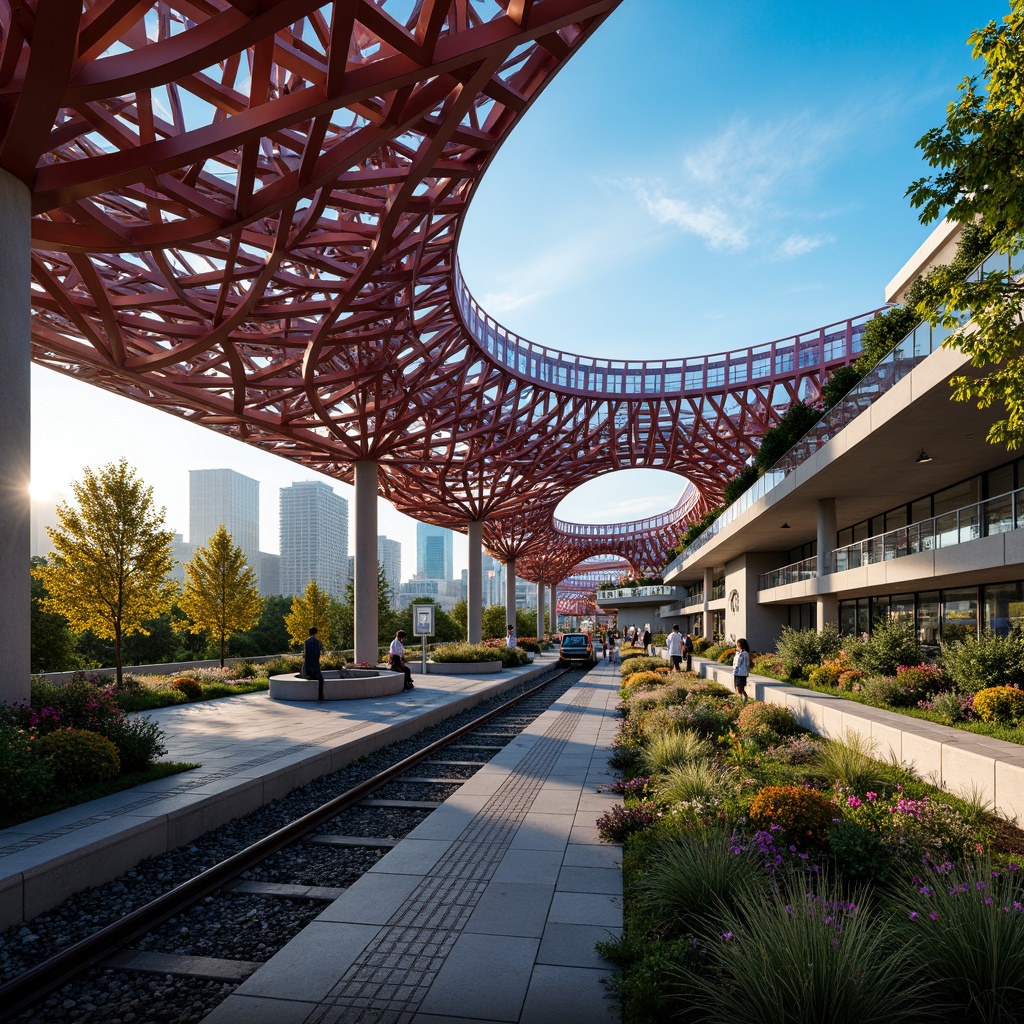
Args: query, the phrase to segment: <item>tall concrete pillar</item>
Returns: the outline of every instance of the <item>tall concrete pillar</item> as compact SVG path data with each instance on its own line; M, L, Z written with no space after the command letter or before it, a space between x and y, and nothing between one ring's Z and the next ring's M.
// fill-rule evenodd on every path
M816 599L816 628L821 631L826 622L838 623L838 597L833 593L821 593L830 583L828 578L832 571L832 555L837 539L837 515L835 498L818 499L817 516L817 584L819 594Z
M367 662L375 666L378 661L378 591L377 526L378 473L377 462L372 460L354 462L354 613L355 663Z
M714 577L713 568L705 568L703 571L703 589L704 599L703 632L704 637L710 642L712 630L712 617L710 609L710 603L712 596Z
M30 359L30 191L18 178L0 170L0 320L0 378L4 382L0 411L0 578L0 624L0 699L7 703L27 703L30 695L31 642L30 589Z
M468 564L467 613L467 639L469 643L481 643L482 636L482 521L473 521L468 524Z
M506 619L506 624L516 625L516 579L515 558L509 558L505 564L505 581L506 593L505 597Z
M537 586L537 637L538 641L543 638L544 628L545 598L545 589L542 581L538 581Z
M550 585L550 616L551 624L550 628L552 635L558 631L557 616L557 584Z

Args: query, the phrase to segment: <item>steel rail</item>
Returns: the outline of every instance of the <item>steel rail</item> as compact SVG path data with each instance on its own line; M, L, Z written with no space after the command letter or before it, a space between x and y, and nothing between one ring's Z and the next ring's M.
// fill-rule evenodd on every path
M496 708L478 717L311 811L99 930L0 986L0 1021L8 1020L129 942L224 886L238 875L298 840L432 754L534 695L569 670L553 667L546 679Z

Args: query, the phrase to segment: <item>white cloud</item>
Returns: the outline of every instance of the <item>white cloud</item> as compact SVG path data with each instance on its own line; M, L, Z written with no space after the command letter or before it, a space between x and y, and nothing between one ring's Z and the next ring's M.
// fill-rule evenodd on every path
M779 122L754 126L738 120L687 153L676 174L629 180L618 183L632 192L655 221L701 239L710 250L728 253L751 252L771 261L795 259L834 241L827 233L808 234L794 229L797 222L820 221L832 213L811 206L814 186L823 169L841 153L862 119L856 115L824 120L803 113Z

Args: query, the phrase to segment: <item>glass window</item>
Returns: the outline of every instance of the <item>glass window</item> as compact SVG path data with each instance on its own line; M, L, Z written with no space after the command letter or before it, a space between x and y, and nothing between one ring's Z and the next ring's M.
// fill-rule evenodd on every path
M942 597L942 618L941 635L943 642L977 636L978 626L978 589L973 587L944 591Z
M989 498L1008 493L1014 489L1014 467L1012 463L987 472L984 476L985 497Z
M911 503L911 522L918 523L926 520L932 518L932 501L931 496L927 496Z
M853 543L854 539L852 526L839 531L838 530L837 539L837 547L843 547Z
M852 635L856 633L856 601L850 601L848 600L839 602L839 628L842 635Z
M939 592L925 592L918 595L917 627L919 642L926 647L937 647L939 636Z
M915 600L913 594L902 594L898 595L893 595L890 599L890 617L897 621L908 621L913 623L915 610Z
M871 615L871 620L872 626L880 622L886 621L889 616L889 597L876 597L870 599Z
M885 530L888 531L904 527L908 524L908 514L906 505L890 511L885 515Z
M936 493L934 497L934 512L935 516L967 506L978 500L978 478L972 478Z
M991 585L983 588L983 626L1005 637L1013 628L1024 628L1024 583L1019 582Z
M869 536L877 536L885 532L885 515L880 515L872 518L869 522Z
M854 525L853 530L853 538L854 542L866 539L869 536L867 520Z
M858 599L857 604L857 634L863 634L870 633L871 625L869 599Z

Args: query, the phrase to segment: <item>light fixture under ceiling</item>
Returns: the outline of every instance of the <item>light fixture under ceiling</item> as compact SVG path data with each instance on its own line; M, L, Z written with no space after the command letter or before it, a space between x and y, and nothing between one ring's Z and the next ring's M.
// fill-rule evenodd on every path
M920 452L915 461L919 464L928 462L932 461L931 457L927 453L922 447Z

